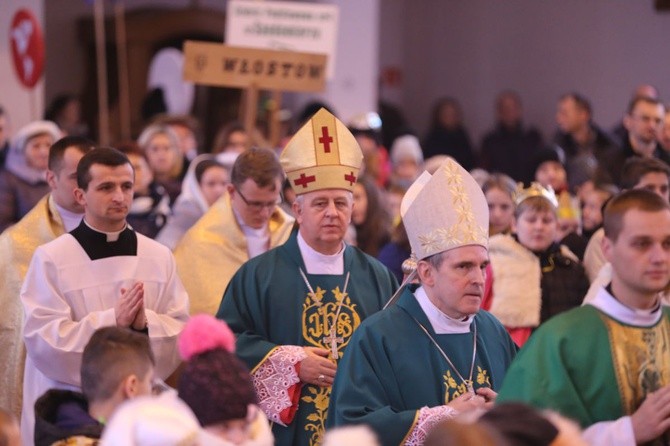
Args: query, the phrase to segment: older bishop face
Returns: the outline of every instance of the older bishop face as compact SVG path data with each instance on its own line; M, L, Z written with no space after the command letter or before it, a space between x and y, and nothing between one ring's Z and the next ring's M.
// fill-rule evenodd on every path
M353 205L352 192L340 189L325 189L311 192L300 195L293 204L293 210L300 227L300 233L310 247L323 254L336 254L340 249L345 235L351 220Z
M429 299L441 312L455 319L462 319L479 311L484 291L485 271L489 262L487 249L480 245L466 245L435 255L443 257L439 265L424 259L420 261L417 266L419 277Z

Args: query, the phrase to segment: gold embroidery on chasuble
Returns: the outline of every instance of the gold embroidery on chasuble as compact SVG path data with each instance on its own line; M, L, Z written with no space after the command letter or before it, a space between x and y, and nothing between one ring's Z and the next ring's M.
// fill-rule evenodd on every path
M306 345L330 350L332 346L331 327L335 326L335 339L337 343L338 361L342 356L342 352L354 331L361 324L361 319L356 309L357 305L352 303L348 293L342 293L339 286L329 292L317 286L313 295L309 292L303 304L302 323L303 337L306 342ZM301 403L311 405L310 413L307 417L306 431L310 432L310 446L315 446L322 443L330 396L331 388L305 384L306 395L301 398Z
M648 394L670 384L670 321L664 316L662 321L653 327L645 328L627 326L619 323L608 317L602 315L609 337L612 360L623 410L627 414L632 414L641 404Z
M466 383L462 382L459 383L460 379L457 374L453 374L448 368L442 377L444 381L445 391L444 404L447 404L456 398L468 392ZM476 366L476 372L473 378L474 384L478 384L477 388L484 387L491 387L490 379L490 375L488 371L479 366Z

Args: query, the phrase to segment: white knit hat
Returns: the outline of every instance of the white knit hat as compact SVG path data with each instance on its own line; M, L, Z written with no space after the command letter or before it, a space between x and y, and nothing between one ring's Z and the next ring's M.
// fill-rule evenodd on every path
M423 163L423 155L419 140L416 136L410 135L406 135L396 138L394 141L391 148L391 159L393 164L396 164L406 158L411 158L419 165Z
M222 441L215 443L215 437L204 434L197 420L188 406L183 402L171 391L158 396L143 396L129 400L121 405L116 411L104 431L101 441L101 446L191 446L210 445L215 446L228 444ZM207 443L202 440L204 436L208 437Z
M31 184L35 184L46 181L46 170L39 170L29 165L26 157L25 150L26 145L31 138L43 134L51 135L54 143L63 136L62 133L56 124L50 121L33 121L23 127L14 135L6 161L5 168L25 181Z
M53 137L54 142L61 138L63 134L56 124L51 121L41 120L33 121L19 129L14 136L12 140L12 149L19 152L23 151L28 140L33 137L42 134L47 134Z

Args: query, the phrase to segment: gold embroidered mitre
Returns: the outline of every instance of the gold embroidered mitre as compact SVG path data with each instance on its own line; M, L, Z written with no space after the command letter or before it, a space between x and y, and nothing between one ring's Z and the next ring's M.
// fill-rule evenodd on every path
M360 147L354 137L344 124L323 107L297 132L287 144L280 157L281 164L294 191L298 195L317 190L326 189L345 189L351 191L356 183L363 157Z
M405 195L401 204L401 214L413 252L419 260L446 250L468 245L480 245L488 248L488 231L489 217L488 206L483 192L471 175L452 159L448 158L432 176L426 171L414 182Z
M517 187L514 193L514 200L517 207L522 202L528 198L538 196L546 199L556 208L558 208L558 201L553 188L549 185L546 189L540 184L536 182L532 182L530 187L524 189L522 183L518 183Z

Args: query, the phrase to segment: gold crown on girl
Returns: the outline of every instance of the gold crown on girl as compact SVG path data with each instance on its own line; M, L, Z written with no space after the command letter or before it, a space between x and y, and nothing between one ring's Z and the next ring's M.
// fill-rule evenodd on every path
M540 184L536 182L532 182L530 187L524 189L522 183L518 183L514 195L514 201L517 206L527 199L533 197L541 197L547 200L556 208L558 208L558 201L553 188L549 185L546 189Z

